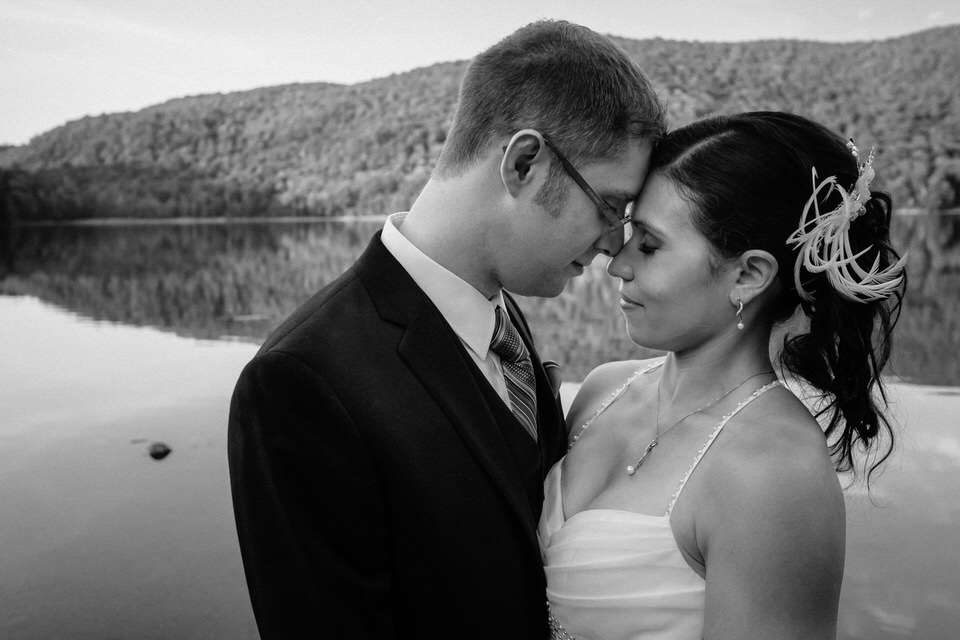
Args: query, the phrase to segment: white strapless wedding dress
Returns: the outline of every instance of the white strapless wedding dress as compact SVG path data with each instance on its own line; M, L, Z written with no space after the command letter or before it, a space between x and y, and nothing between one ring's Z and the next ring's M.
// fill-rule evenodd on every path
M671 500L664 515L656 516L611 509L587 509L565 518L561 485L563 459L552 468L545 481L545 500L538 532L547 581L547 598L550 609L553 640L698 640L702 639L705 596L705 582L688 564L681 553L670 525L671 512L686 482L727 421L757 396L780 383L774 382L759 389L722 420L704 444ZM620 392L639 375L658 367L659 363L634 374Z

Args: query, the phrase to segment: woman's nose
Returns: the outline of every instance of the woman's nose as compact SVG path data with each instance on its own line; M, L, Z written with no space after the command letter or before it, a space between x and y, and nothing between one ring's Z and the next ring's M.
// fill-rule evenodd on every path
M624 280L631 280L633 276L633 271L622 249L609 262L607 266L607 271L609 275L620 278Z

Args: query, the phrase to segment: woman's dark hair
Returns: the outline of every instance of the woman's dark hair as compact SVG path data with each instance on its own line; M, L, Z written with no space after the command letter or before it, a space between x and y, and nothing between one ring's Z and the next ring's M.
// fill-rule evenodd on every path
M733 258L750 249L763 249L778 259L780 291L768 310L774 323L790 319L799 306L810 321L806 333L785 336L780 357L783 366L822 392L824 401L816 415L826 417L825 431L837 471L855 471L854 448L869 452L884 429L889 443L868 468L867 478L886 460L893 448L893 431L878 402L887 404L880 374L891 354L892 336L906 286L906 277L891 297L873 302L852 301L837 293L824 273L800 272L804 288L814 296L812 301L801 299L793 280L797 252L785 242L798 227L801 215L813 191L812 171L815 167L819 180L835 175L838 184L849 191L858 180L859 164L842 138L821 125L798 115L778 112L753 112L705 119L668 133L655 150L651 170L671 179L683 197L693 205L694 223L722 258ZM872 191L863 214L850 225L849 236L853 253L872 247L859 261L867 270L877 258L881 270L900 259L888 240L892 206L888 194ZM819 202L821 212L831 211L840 204L840 195L823 190Z

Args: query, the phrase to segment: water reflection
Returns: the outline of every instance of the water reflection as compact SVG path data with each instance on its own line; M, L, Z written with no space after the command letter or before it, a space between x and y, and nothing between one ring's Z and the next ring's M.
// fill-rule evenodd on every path
M312 225L185 225L117 227L62 227L22 229L17 242L17 272L1 282L5 293L27 293L96 319L165 328L196 337L217 337L236 333L262 339L269 328L318 288L350 266L379 222Z
M256 342L301 302L348 267L381 225L381 221L299 224L201 225L21 228L16 239L16 271L0 279L0 293L30 295L96 319L158 327L193 337L244 336ZM954 355L960 346L960 216L915 216L895 219L896 246L910 248L910 289L899 329L894 371L905 380L932 384L960 385L960 361ZM606 276L602 258L582 277L573 281L562 296L553 300L529 299L523 303L545 356L562 363L567 380L578 380L599 363L645 355L626 337L618 307L615 281Z

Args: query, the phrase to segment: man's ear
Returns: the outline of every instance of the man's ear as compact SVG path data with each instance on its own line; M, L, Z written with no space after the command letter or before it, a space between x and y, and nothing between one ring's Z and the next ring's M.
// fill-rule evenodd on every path
M525 129L515 133L505 147L500 168L501 179L505 187L512 197L518 197L520 192L536 180L538 174L549 169L549 157L542 136L538 131L531 129Z
M745 252L737 259L735 284L731 293L731 304L737 307L737 300L742 299L743 303L747 304L759 296L775 282L779 267L776 258L768 252L763 250L753 249Z

